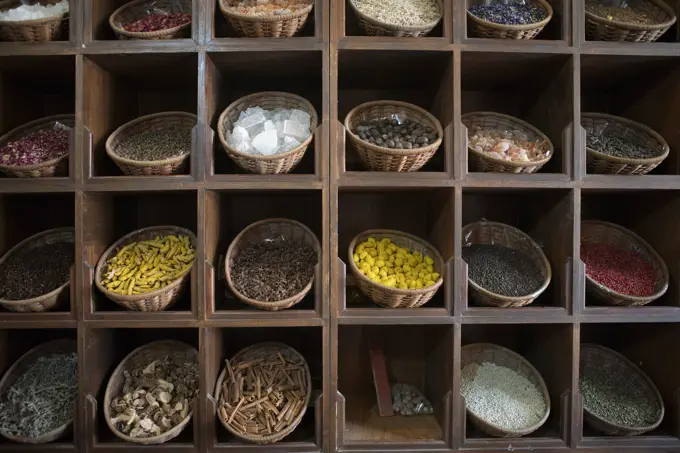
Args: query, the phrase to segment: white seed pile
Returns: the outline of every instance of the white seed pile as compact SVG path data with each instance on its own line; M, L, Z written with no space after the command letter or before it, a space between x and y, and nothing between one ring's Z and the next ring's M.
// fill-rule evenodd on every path
M480 418L492 424L506 429L515 430L523 429L533 426L543 417L546 411L546 406L541 393L527 378L508 368L489 363L478 364L473 363L463 368L461 379L461 392L465 399L467 408Z
M387 24L403 26L416 26L429 24L439 20L442 14L437 0L351 0L354 6L362 13L371 18Z

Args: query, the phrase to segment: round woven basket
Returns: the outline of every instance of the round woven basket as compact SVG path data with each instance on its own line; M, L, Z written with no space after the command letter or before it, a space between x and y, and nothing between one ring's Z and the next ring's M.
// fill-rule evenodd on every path
M498 345L490 343L476 343L461 347L461 371L468 365L474 363L478 364L489 363L511 369L529 380L541 393L546 407L546 411L538 422L533 425L520 430L512 430L492 424L485 420L479 415L467 408L466 411L473 425L482 431L493 437L514 438L527 435L539 429L548 419L551 409L551 403L546 384L538 371L528 360L513 351Z
M190 422L192 415L192 410L183 421L170 430L158 436L139 438L129 436L119 431L111 422L112 417L111 406L113 399L122 393L125 382L124 372L131 372L139 367L143 367L156 360L160 360L170 356L176 363L191 362L198 362L198 351L193 347L183 342L171 340L162 340L149 343L136 349L126 356L113 372L107 384L104 399L104 417L109 428L118 438L129 442L146 445L162 444L178 436Z
M10 388L21 375L40 358L56 354L73 353L77 353L77 344L76 340L60 339L44 343L30 350L20 357L9 369L4 375L0 381L0 394L4 394L6 390ZM0 429L0 435L14 442L30 444L42 444L52 442L60 438L71 431L76 409L74 405L73 416L67 423L52 430L38 437L33 438L21 437L4 433Z
M185 172L187 168L190 154L186 154L156 161L143 161L124 158L117 155L116 151L125 140L131 136L142 133L154 131L162 131L174 127L184 128L191 132L197 122L197 116L193 114L184 112L163 112L140 117L121 126L112 133L107 140L105 148L108 155L116 164L124 174L134 176L161 175L171 175Z
M0 165L0 171L4 173L8 176L21 177L47 177L66 176L68 173L68 162L69 154L34 165L19 166L13 165ZM75 126L75 116L71 114L57 115L41 118L22 125L8 132L0 138L0 149L9 142L20 138L32 133L52 126L58 122L71 128Z
M101 282L106 266L107 259L121 248L129 243L153 239L158 236L163 237L170 235L181 235L188 236L192 245L196 247L197 239L193 232L187 229L175 226L155 226L137 230L122 237L107 249L100 258L95 271L95 283L97 287L105 296L128 310L149 312L154 311L162 311L172 306L182 295L187 286L193 266L182 276L163 288L142 294L134 295L122 295L108 290Z
M297 409L287 427L276 433L264 435L258 435L246 433L234 428L218 409L218 417L225 429L238 438L250 442L261 444L271 444L279 441L293 432L302 420L310 402L312 390L311 374L307 362L299 352L286 344L275 342L265 342L246 347L237 353L230 361L232 368L236 368L239 363L256 361L274 357L283 356L289 360L295 360L304 364L303 377L306 388L303 404ZM221 403L226 395L222 392L225 381L228 377L226 366L218 377L215 388L215 400Z
M192 14L192 0L134 0L123 5L113 12L109 18L109 24L118 38L122 40L131 39L162 40L188 38L191 33L191 21L185 24L167 29L150 32L129 32L124 29L123 25L135 21L144 17L151 11L157 11L165 13L181 13Z
M553 10L550 4L545 0L531 0L532 3L544 9L547 13L547 17L541 21L535 23L522 25L507 25L490 22L479 18L470 13L469 8L467 11L469 34L474 37L482 38L503 39L528 40L536 37L550 21L553 16Z
M468 160L469 170L479 172L523 173L527 174L537 172L551 159L554 153L554 147L549 138L538 129L526 122L512 116L493 112L475 112L462 115L462 122L467 127L469 135L474 127L496 129L501 131L510 130L517 130L525 134L533 141L546 143L548 147L548 154L545 158L529 162L520 162L504 161L490 156L486 153L478 151L468 144Z
M475 283L472 279L468 279L470 294L475 302L480 305L505 308L506 307L522 307L530 304L545 291L551 280L551 266L541 248L530 236L518 229L509 225L496 222L481 221L466 225L462 230L463 246L475 244L490 244L507 247L524 253L530 257L543 274L543 283L539 289L529 295L514 297L501 295L492 292Z
M273 15L275 14L262 16L242 14L231 11L228 7L228 0L219 0L218 3L221 11L225 18L237 34L246 37L290 37L294 36L300 32L304 26L314 6L313 2L306 7L291 14Z
M225 276L229 288L236 297L246 304L262 310L277 311L289 308L300 302L312 288L314 281L314 276L310 279L309 283L297 294L286 299L278 301L260 301L249 298L240 292L235 286L232 279L231 271L236 259L242 251L250 246L258 244L273 238L282 238L286 240L293 240L302 241L312 247L316 251L317 255L321 255L321 246L316 236L308 227L301 223L293 220L281 218L273 218L253 223L240 232L230 244L225 257Z
M443 13L443 6L441 1L437 0L437 4L439 9L439 16L437 20L430 23L416 26L405 26L390 24L373 18L361 12L356 6L352 0L350 0L349 4L357 18L360 26L366 35L373 36L419 37L427 35L441 20Z
M425 110L415 105L403 102L387 100L367 102L356 107L349 112L344 120L344 124L351 142L357 151L363 163L373 171L386 171L407 172L416 171L423 167L433 156L443 141L443 130L440 122L431 114ZM394 115L398 115L400 120L409 119L424 126L429 126L436 130L438 138L435 142L424 147L411 149L394 149L373 144L363 140L355 133L356 128L362 122L394 117Z
M665 412L663 400L658 390L652 381L639 367L622 355L617 352L603 346L594 344L580 344L580 366L582 370L585 363L596 366L623 380L630 381L631 385L644 390L647 398L656 402L659 409L657 421L647 426L629 427L616 424L600 417L589 410L585 401L583 401L583 415L585 423L594 429L607 435L624 436L638 435L653 430L661 424Z
M588 40L605 41L636 42L653 42L660 38L676 22L676 15L672 7L663 0L625 0L630 7L643 11L655 19L658 23L651 25L644 25L610 19L595 15L586 8L585 12L586 24L586 35ZM587 0L585 5L601 4L602 0Z
M218 120L218 135L221 143L228 155L235 163L248 172L262 174L286 174L293 170L302 159L312 139L318 123L317 113L311 103L302 97L293 94L281 92L261 92L242 97L227 107ZM234 123L238 120L240 113L250 107L258 106L265 110L272 110L277 108L298 109L308 113L311 117L310 125L311 135L297 147L289 151L271 156L256 155L240 152L226 142L227 132L232 130Z
M32 42L45 42L57 40L61 38L67 28L68 20L66 15L59 15L52 17L39 19L20 21L0 21L0 40L5 41ZM5 0L0 2L0 11L4 11L9 9L18 7L22 4L22 0ZM58 3L59 0L43 0L31 3L51 4Z
M417 237L400 231L375 229L365 231L354 237L349 246L348 255L349 268L360 291L378 305L387 308L417 308L429 302L443 283L443 275L445 275L445 262L438 250L432 245ZM356 246L372 236L378 241L384 238L389 239L399 247L407 248L413 251L418 251L434 260L433 269L441 275L434 285L420 289L403 289L389 287L373 281L361 272L354 261L353 254Z
M582 113L581 123L587 134L606 132L610 134L619 135L628 137L633 141L649 148L659 150L659 155L651 158L637 159L617 157L602 153L586 146L587 160L587 173L604 174L643 175L649 173L668 157L670 149L663 137L647 126L622 117L601 113Z
M606 305L623 306L644 306L661 297L667 291L669 283L669 273L665 262L653 248L648 243L635 233L620 226L609 222L590 220L581 222L581 243L595 243L608 245L627 250L636 252L642 255L644 259L652 263L655 270L657 281L654 295L644 297L622 294L612 290L594 280L586 274L586 290L589 296Z
M0 299L0 306L8 310L16 312L43 312L57 308L70 298L70 278L59 287L48 293L30 299L20 300L10 300ZM48 244L64 242L75 243L75 230L71 227L47 230L32 236L22 241L10 249L0 260L0 268L2 268L3 263L15 253L25 249L34 249Z

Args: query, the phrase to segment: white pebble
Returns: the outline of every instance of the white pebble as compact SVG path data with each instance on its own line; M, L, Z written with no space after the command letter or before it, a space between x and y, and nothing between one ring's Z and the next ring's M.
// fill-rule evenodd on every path
M69 4L68 0L63 0L55 4L44 6L39 4L31 5L23 4L15 8L0 12L0 21L20 21L33 20L59 16L63 15L69 11Z

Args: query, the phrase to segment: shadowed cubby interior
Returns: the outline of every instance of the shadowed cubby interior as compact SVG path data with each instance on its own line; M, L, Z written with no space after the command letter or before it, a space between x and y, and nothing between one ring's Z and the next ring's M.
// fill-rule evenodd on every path
M462 114L483 111L494 112L508 115L521 119L538 129L550 139L554 148L554 154L550 161L538 171L542 173L570 174L571 148L568 129L573 123L573 58L567 55L560 55L536 53L463 52L461 64L462 89L461 96Z
M214 132L212 148L212 159L209 174L242 174L247 173L230 159L220 141L218 134L218 119L225 109L232 103L246 95L269 91L278 91L291 93L302 97L310 102L316 111L318 119L317 130L312 132L318 137L324 112L322 81L322 51L254 51L247 52L209 53L206 59L206 95L208 122ZM316 156L315 148L316 140L312 140L302 160L294 170L293 174L317 174L321 156Z
M89 140L85 140L83 152L85 177L119 176L123 174L106 153L105 145L108 138L117 128L138 117L161 112L178 111L197 114L197 55L189 53L177 54L96 55L91 55L83 59L84 99L83 124L90 136ZM193 154L192 161L198 152L195 141L192 141Z
M83 230L83 252L85 280L90 290L84 293L83 302L86 313L109 311L125 311L125 309L107 298L94 285L94 271L101 256L112 244L122 237L139 229L154 226L177 226L186 228L197 235L197 193L192 191L180 192L147 192L133 193L97 193L91 192L83 195ZM169 310L174 311L192 311L192 293L197 295L198 288L188 287L184 294ZM196 299L193 303L195 310L199 301ZM191 272L196 273L195 267Z
M567 40L568 32L567 27L570 25L568 21L565 21L565 12L569 14L571 0L547 0L553 10L553 17L545 27L534 39L544 41ZM476 4L491 3L485 0L465 0L468 9ZM467 13L465 13L465 31L467 38L476 38L469 33L469 25L470 21L467 17ZM493 3L509 3L507 2L494 2Z
M338 51L338 119L343 124L348 113L359 105L371 101L390 100L406 102L416 105L426 110L438 119L445 131L445 135L441 145L434 156L420 171L425 172L439 172L452 171L446 164L451 161L446 155L453 148L446 135L446 129L451 126L453 111L453 55L449 52L427 51L395 51L343 50ZM345 150L338 149L339 169L346 171L366 171L343 126L338 131L340 142L345 144Z
M211 10L213 14L208 16L213 18L210 39L212 40L224 38L239 38L241 37L228 22L221 11L219 5L220 0L208 1L206 8L210 14ZM320 11L323 6L321 0L314 0L315 6L309 14L308 18L303 28L295 37L316 37L320 39L321 27L316 27L317 18L321 20ZM230 3L234 0L228 0Z
M343 4L345 21L344 28L344 36L366 36L364 30L360 27L359 20L350 3L351 0L339 0L339 2ZM451 10L446 8L451 6L456 0L442 0L441 3L444 8L442 18L436 26L424 37L419 37L420 40L429 37L440 38L444 37L444 23L449 22L450 18L445 13Z

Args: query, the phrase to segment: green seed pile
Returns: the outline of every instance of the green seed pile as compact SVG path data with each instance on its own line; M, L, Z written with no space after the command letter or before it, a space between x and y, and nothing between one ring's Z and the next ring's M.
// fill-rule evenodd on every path
M129 136L118 144L115 149L116 155L123 158L139 161L159 161L187 154L191 151L191 129L183 128L172 126L163 130L149 131Z

